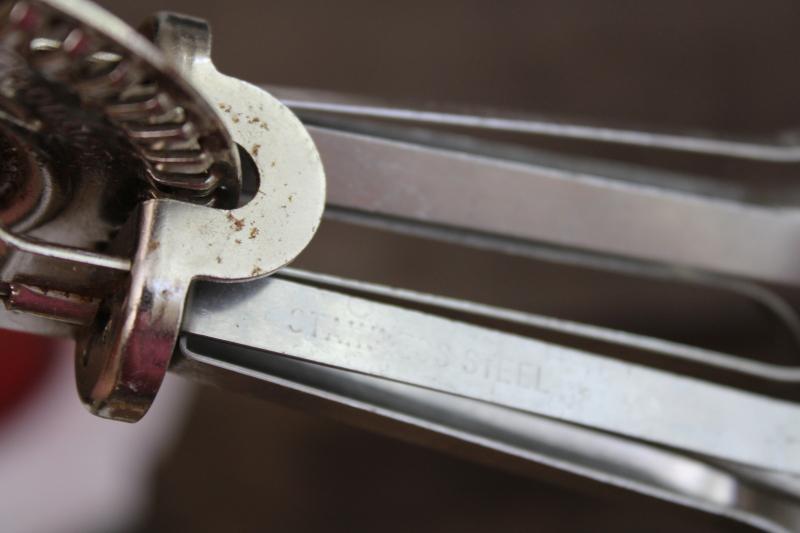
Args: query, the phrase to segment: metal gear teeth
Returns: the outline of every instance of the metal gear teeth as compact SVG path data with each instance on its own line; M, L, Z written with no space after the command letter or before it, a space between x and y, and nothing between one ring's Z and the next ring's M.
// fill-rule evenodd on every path
M157 72L135 56L94 30L40 2L21 1L14 4L8 13L6 26L0 33L0 39L6 47L12 47L38 72L48 79L64 84L80 97L83 103L98 107L111 123L119 127L137 149L146 166L154 197L174 198L204 205L216 205L215 195L224 184L236 179L229 169L223 169L210 146L215 142L203 136L192 117L192 113L178 102Z

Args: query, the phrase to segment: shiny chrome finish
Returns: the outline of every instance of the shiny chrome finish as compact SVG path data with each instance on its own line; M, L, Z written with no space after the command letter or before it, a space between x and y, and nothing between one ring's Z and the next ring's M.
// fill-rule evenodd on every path
M89 326L93 321L97 311L98 301L94 299L72 294L38 288L17 283L11 283L0 286L0 297L4 299L8 309L12 311L19 311L80 326Z
M144 414L153 400L166 371L178 335L186 293L195 278L235 281L265 276L290 262L306 245L318 227L325 199L324 174L314 144L298 120L280 103L256 87L219 73L209 59L210 38L207 26L194 19L165 15L154 24L156 43L168 42L173 63L200 89L205 99L221 111L220 116L237 144L249 152L258 170L259 186L254 198L246 205L227 212L169 200L145 202L140 211L138 245L134 256L129 292L124 301L114 302L108 321L99 324L81 343L77 366L79 393L95 414L134 422Z
M296 357L309 362L456 395L696 453L765 469L800 474L800 406L575 350L320 289L278 279L238 286L205 286L195 292L181 331L274 354Z
M800 210L769 208L608 179L604 176L544 166L512 162L315 127L309 128L325 159L331 183L330 201L332 205L365 213L451 227L640 260L789 285L800 285L800 258L793 251L800 248Z
M156 196L176 196L189 201L198 195L213 196L220 207L234 207L238 198L240 169L237 150L227 130L216 115L191 85L175 74L174 67L142 36L128 30L123 23L88 2L55 0L39 1L17 1L7 11L3 42L47 79L62 84L79 97L83 106L97 109L125 133L144 161ZM191 168L159 160L159 153L168 153L176 149L188 150L207 164ZM172 176L166 182L163 176Z
M691 137L510 118L395 108L276 88L282 102L257 87L220 74L211 61L209 28L201 20L169 14L155 16L137 33L106 12L83 0L34 0L6 5L0 52L0 150L6 163L0 170L0 288L2 326L78 338L76 366L80 396L94 414L134 422L147 412L168 367L192 378L342 416L373 427L496 460L523 472L581 478L715 513L770 532L800 530L800 367L677 342L495 306L286 268L273 280L260 279L285 267L303 251L320 224L330 175L327 219L459 246L733 293L761 306L786 333L793 354L799 354L800 210L793 202L754 202L741 188L668 171L494 144L482 137L498 132L780 165L800 163L800 148L794 144ZM559 341L540 340L536 335L557 334ZM580 347L584 341L602 345L602 350ZM288 109L301 113L308 130Z
M32 239L16 235L7 230L0 225L0 239L4 246L32 255L46 257L73 263L126 272L131 269L131 262L126 258L109 256L91 252L77 248L73 248L38 242Z
M312 122L328 119L355 118L396 122L421 126L448 126L464 128L470 131L495 131L516 133L548 138L588 141L594 143L610 144L724 157L729 158L780 163L800 163L800 145L776 142L750 142L686 135L670 134L563 123L553 121L434 111L380 105L341 95L285 87L267 86L267 90L274 94L303 118Z
M266 353L239 345L211 342L206 338L186 334L181 339L173 370L187 378L318 413L405 440L411 440L474 460L505 468L519 474L586 486L601 491L616 487L732 519L766 532L789 533L800 527L800 510L797 492L784 488L778 479L771 482L768 474L744 475L736 465L715 463L701 457L687 456L667 449L496 405L321 365L299 359Z
M324 204L324 174L314 144L298 120L281 104L260 89L219 73L211 62L209 29L202 20L162 14L144 25L150 41L95 5L81 1L44 0L6 4L0 41L11 105L20 114L7 126L16 130L42 170L29 176L56 174L65 184L47 197L49 218L23 233L19 226L0 226L0 280L6 284L21 283L102 300L90 326L66 330L79 339L76 366L79 394L93 413L134 422L146 412L162 381L175 345L187 291L193 279L242 280L268 275L292 260L315 234ZM64 333L63 326L44 327L33 313L19 320L20 302L10 302L11 309L0 312L3 326L52 333ZM240 207L240 149L254 164L249 202ZM68 147L51 146L53 137ZM27 311L41 311L39 301Z

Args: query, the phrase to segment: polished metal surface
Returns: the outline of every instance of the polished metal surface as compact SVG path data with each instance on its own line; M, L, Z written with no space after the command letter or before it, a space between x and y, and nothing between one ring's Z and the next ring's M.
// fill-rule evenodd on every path
M520 118L424 110L384 105L338 94L269 85L265 87L303 118L311 122L341 117L375 119L427 126L455 126L473 131L480 130L507 132L562 139L578 140L672 151L783 163L800 163L800 146L776 140L764 142L753 142L696 136L685 134L669 134Z
M83 110L97 110L120 131L144 163L154 196L215 203L221 207L235 207L240 187L240 170L237 150L227 130L205 100L198 95L195 88L175 73L173 65L141 35L129 30L124 23L89 2L50 0L38 2L11 2L4 25L4 47L34 67L36 73L52 83L60 84L79 99Z
M649 262L667 264L676 269L690 269L796 286L800 277L800 261L793 252L800 244L800 211L789 208L774 208L612 179L601 174L544 165L527 164L313 126L309 128L322 154L330 182L329 204L366 214L493 235Z
M124 301L116 302L107 321L101 323L80 343L77 364L79 392L94 413L133 422L145 414L157 392L173 352L179 329L187 290L194 279L240 280L266 276L291 261L306 246L318 227L324 205L325 177L315 146L299 121L280 102L250 84L219 74L210 59L210 35L207 25L194 19L165 15L157 23L153 41L169 43L169 55L185 76L198 87L205 100L214 105L235 142L253 159L258 182L253 198L245 205L232 210L211 209L187 203L165 200L146 202L140 210L138 243L133 262L129 292Z
M498 116L392 107L340 96L280 88L271 93L218 72L210 58L210 32L203 20L163 13L148 20L139 32L85 0L7 1L0 14L0 290L0 326L77 338L76 370L80 396L94 414L134 422L146 413L168 368L194 379L320 411L479 459L497 462L526 473L612 486L728 517L769 532L800 530L800 367L800 303L800 211L795 200L751 193L759 186L689 175L658 166L600 159L500 142L492 134L576 141L775 166L800 163L800 148L775 136L761 141L657 133ZM628 280L670 281L738 296L757 306L786 338L790 362L778 362L757 351L746 355L521 310L286 268L306 247L320 225L327 201L326 220L525 259L613 272Z
M46 257L103 268L121 271L129 271L132 263L126 258L109 256L88 251L77 248L70 248L56 245L40 243L34 240L13 234L0 225L0 238L7 247L36 256Z
M183 327L183 332L302 359L310 362L462 396L660 444L765 469L800 473L800 408L792 404L555 345L286 281L274 279L237 286L200 286L194 291Z
M318 413L406 440L411 440L471 459L507 468L518 474L570 483L588 484L597 490L608 492L609 486L635 492L733 519L763 531L786 533L800 528L800 509L796 490L781 485L780 480L771 481L768 474L745 476L735 465L715 463L662 448L500 406L291 358L186 334L181 339L173 370L178 374L194 380Z
M354 293L372 299L388 299L402 306L415 307L428 307L521 326L530 326L538 329L606 343L622 349L631 349L641 353L650 353L669 359L690 361L709 367L780 383L800 383L800 368L761 361L647 336L531 313L476 303L470 301L423 293L290 268L284 268L280 274L281 278L300 283L307 283L337 291Z
M32 115L20 114L8 127L30 124L21 145L42 157L44 170L20 174L29 182L53 172L63 173L62 197L41 195L53 215L23 235L18 227L2 228L2 282L21 282L102 300L92 325L72 333L79 338L76 365L79 394L93 413L134 422L146 412L163 379L177 338L186 291L194 278L241 280L267 275L288 263L303 249L316 231L324 204L325 179L317 151L303 126L282 104L257 87L219 73L211 61L208 25L194 18L163 14L144 25L149 40L94 4L82 1L6 2L2 29L3 55L11 104ZM42 325L37 319L18 320L15 311L0 313L4 325L34 331ZM240 150L251 170L246 177L239 160ZM239 199L240 184L247 177L249 191ZM36 88L42 102L25 100ZM63 332L63 328L44 328L45 333Z

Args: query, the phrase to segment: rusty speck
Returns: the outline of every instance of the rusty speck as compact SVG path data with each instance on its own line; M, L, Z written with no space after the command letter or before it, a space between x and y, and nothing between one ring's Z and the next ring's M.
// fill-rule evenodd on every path
M245 220L237 218L233 214L229 212L227 216L228 221L231 222L231 228L236 231L240 231L244 228L245 224Z

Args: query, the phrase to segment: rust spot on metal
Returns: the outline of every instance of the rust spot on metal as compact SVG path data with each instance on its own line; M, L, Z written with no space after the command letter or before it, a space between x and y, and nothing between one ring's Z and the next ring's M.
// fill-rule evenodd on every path
M228 212L227 217L228 221L231 222L231 228L236 231L240 231L244 228L245 224L245 220L237 218L230 212Z
M252 227L249 233L249 238L251 239L255 239L257 236L259 232L259 229L256 227Z
M254 144L251 150L253 156L256 157L257 157L260 150L261 146L260 144Z
M265 131L269 131L269 127L266 121L257 116L247 116L247 123L252 125L256 125Z
M160 242L156 240L150 240L148 244L147 249L148 253L152 253L160 247Z
M235 243L237 244L241 244L243 242L239 239L235 239Z
M259 266L254 266L251 272L251 276L256 276L264 272L263 271Z

